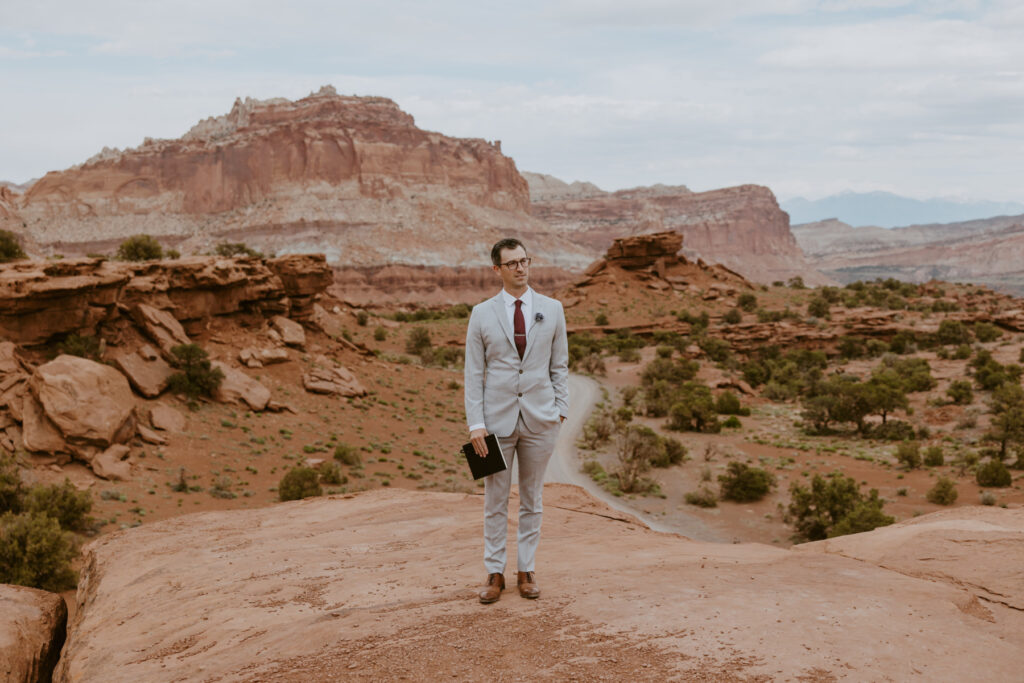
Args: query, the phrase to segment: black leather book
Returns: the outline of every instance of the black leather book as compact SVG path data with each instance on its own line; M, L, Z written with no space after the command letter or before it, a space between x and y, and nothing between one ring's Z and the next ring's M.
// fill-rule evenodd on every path
M489 454L485 457L480 457L476 452L471 442L464 444L462 449L470 468L474 481L507 469L508 466L497 438L494 434L487 434L485 440Z

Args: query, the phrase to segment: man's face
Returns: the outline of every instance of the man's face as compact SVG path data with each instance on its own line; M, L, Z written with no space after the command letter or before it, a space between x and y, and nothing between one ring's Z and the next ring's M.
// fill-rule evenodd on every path
M523 290L527 285L529 273L529 266L521 267L517 266L510 268L504 265L492 266L502 279L503 286L506 290L513 291ZM527 257L525 249L521 246L514 249L501 249L501 263L504 264L513 261L518 261Z

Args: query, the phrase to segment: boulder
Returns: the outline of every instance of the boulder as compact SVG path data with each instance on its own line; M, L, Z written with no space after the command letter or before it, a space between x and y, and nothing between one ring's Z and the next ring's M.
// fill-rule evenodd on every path
M240 362L250 368L257 368L276 363L286 362L290 360L286 349L279 348L261 349L249 347L240 351L238 357Z
M269 389L256 380L251 378L243 372L235 369L219 361L212 361L212 367L219 368L224 374L224 378L214 395L214 399L221 402L240 402L249 406L252 410L261 411L265 409L271 397L271 393Z
M192 343L179 321L168 312L143 303L138 303L130 308L132 317L135 321L153 341L157 343L165 357L171 357L171 349L176 345Z
M159 434L153 430L141 424L137 424L137 428L139 436L144 442L157 445L162 445L167 443L167 438Z
M186 419L182 414L173 408L165 405L157 405L152 407L150 414L150 422L154 429L173 432L180 432L184 431L186 424Z
M131 463L126 459L130 451L128 446L121 444L117 444L94 456L90 463L93 472L99 477L110 480L129 480L131 476Z
M271 319L271 326L279 335L284 344L299 348L303 348L306 342L305 331L301 324L282 316L276 316Z
M21 371L20 365L15 354L15 344L8 341L0 342L0 377L12 373Z
M144 354L141 350L136 352L116 354L113 358L113 363L127 378L134 389L147 398L154 398L160 395L167 387L170 377L176 372L169 364L152 351L152 347L146 347L149 352ZM147 359L147 355L156 356Z
M334 394L347 397L362 396L366 394L366 390L352 372L346 368L336 364L330 359L324 356L317 356L310 370L302 375L303 383L306 390L312 393L323 394Z
M23 444L29 451L46 453L69 452L69 447L60 431L48 417L38 400L33 395L27 395L22 403L23 431Z
M28 383L30 392L66 441L73 446L88 445L103 447L128 440L135 433L134 416L135 400L128 382L125 377L112 367L79 357L63 355L35 369Z
M59 658L66 637L68 614L67 606L60 595L27 587L0 584L0 673L5 681L23 683L48 683Z

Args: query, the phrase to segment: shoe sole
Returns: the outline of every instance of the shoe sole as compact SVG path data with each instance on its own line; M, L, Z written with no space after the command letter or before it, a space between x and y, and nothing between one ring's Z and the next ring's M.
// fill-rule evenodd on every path
M480 598L479 601L482 604L492 604L498 601L500 597L501 596L490 599Z

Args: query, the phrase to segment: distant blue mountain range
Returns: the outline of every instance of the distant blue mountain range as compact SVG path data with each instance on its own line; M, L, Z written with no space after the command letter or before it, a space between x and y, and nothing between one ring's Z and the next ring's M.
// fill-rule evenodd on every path
M789 213L793 225L834 218L853 226L876 226L888 228L915 225L958 222L1004 215L1024 214L1024 203L1012 202L977 201L965 202L943 199L918 200L884 192L857 193L847 192L812 201L799 197L781 202L780 207Z

